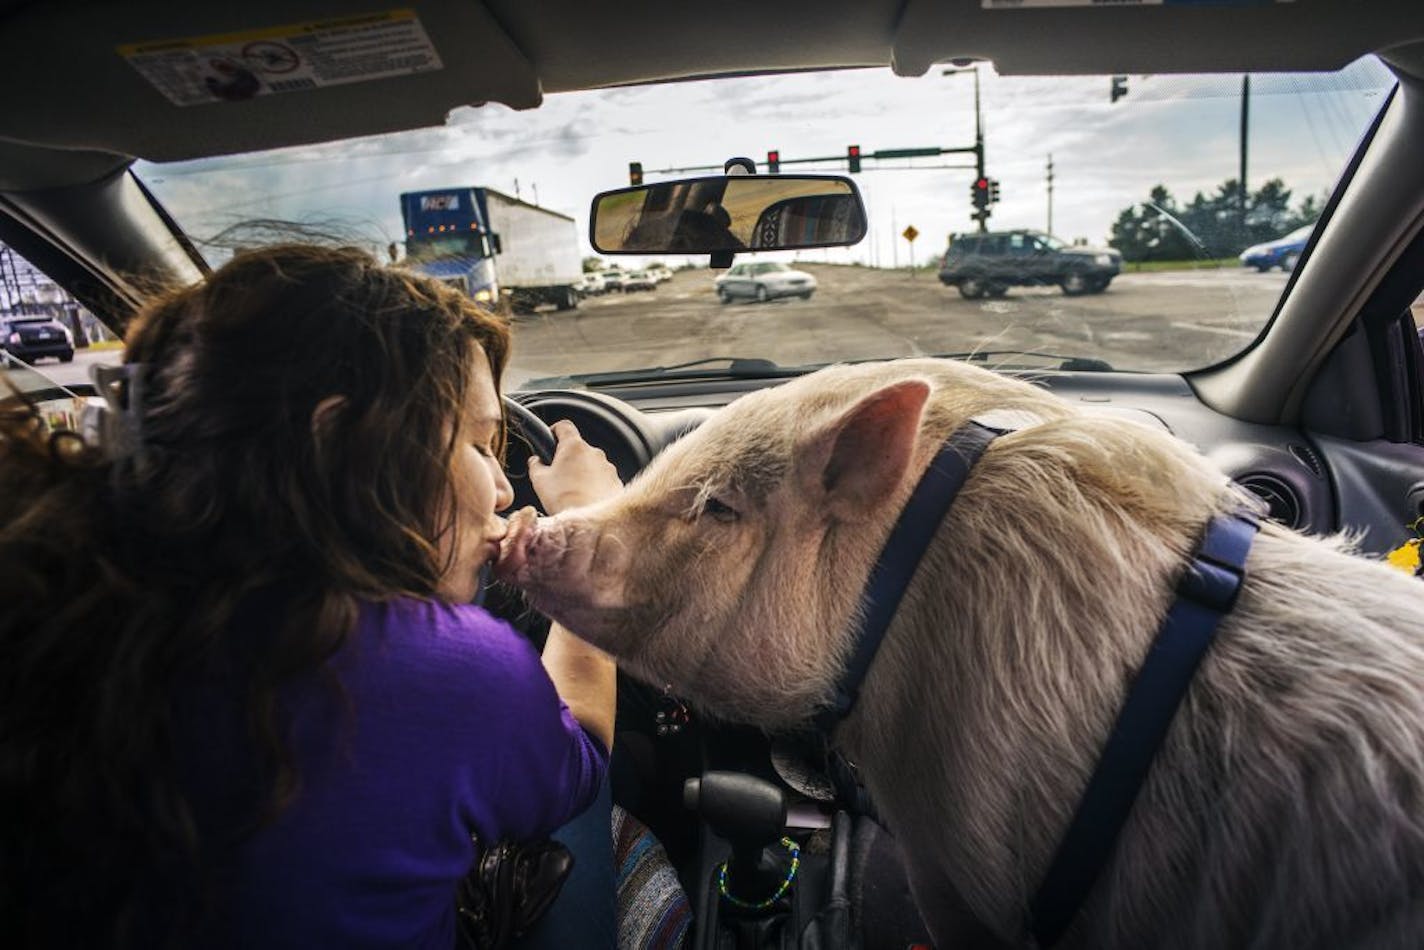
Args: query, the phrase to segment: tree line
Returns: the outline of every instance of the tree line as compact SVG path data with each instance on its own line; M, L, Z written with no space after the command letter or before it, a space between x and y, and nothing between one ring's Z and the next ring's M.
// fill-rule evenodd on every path
M1190 201L1181 205L1162 183L1152 188L1147 201L1123 209L1112 227L1110 245L1120 250L1125 261L1178 260L1233 257L1251 245L1272 241L1300 227L1316 222L1322 205L1315 195L1308 195L1292 209L1292 192L1280 178L1272 178L1247 197L1243 214L1237 179L1222 182L1211 195L1198 191Z

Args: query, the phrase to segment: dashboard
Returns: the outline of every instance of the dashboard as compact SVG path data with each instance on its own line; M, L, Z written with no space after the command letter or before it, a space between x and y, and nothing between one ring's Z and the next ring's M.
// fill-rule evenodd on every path
M1293 528L1317 534L1340 528L1336 491L1320 443L1298 430L1243 422L1220 414L1203 405L1185 379L1176 375L1060 372L1034 375L1038 385L1091 413L1123 417L1160 428L1194 445L1231 477L1267 501L1272 517ZM717 410L745 393L781 384L785 379L707 379L626 383L594 389L525 391L511 394L546 422L568 419L578 426L585 440L603 449L626 482L662 449L697 426ZM510 468L519 505L534 503L527 479L519 479L528 450L519 458L519 446L511 446Z

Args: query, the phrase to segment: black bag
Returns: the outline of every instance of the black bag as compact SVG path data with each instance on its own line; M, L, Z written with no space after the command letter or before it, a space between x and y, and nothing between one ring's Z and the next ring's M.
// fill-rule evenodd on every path
M525 935L555 901L574 864L573 855L562 843L547 839L523 844L500 842L480 853L470 873L462 880L457 891L457 922L461 947L465 950L504 950L516 939Z

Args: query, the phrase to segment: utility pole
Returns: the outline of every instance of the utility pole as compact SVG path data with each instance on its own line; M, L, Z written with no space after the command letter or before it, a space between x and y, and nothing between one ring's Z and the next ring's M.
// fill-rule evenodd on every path
M1054 171L1053 161L1051 153L1049 153L1047 164L1047 231L1048 235L1053 235L1053 193Z
M976 173L978 179L986 178L984 140L982 122L980 90L980 75L977 63L974 68L975 136ZM979 216L979 233L987 233L987 221L988 213L986 208Z
M1239 232L1241 241L1246 239L1246 215L1248 195L1247 184L1248 135L1250 82L1249 74L1243 74L1240 125L1240 159L1239 182Z

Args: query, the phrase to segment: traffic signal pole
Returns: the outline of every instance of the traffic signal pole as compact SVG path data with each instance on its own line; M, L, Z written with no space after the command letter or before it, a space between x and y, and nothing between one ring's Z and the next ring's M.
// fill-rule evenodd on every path
M969 151L973 151L975 158L975 182L987 182L984 136L982 118L980 72L976 63L971 69L955 68L942 70L942 76L952 76L972 72L974 84L975 145ZM990 213L988 201L976 202L971 218L977 222L979 233L987 233L987 223Z
M957 69L943 71L944 76L972 71L974 80L975 137L973 146L946 148L935 147L886 149L864 152L859 145L849 145L844 155L797 158L783 158L779 149L768 150L766 164L769 173L778 174L784 165L845 163L851 175L861 173L864 160L888 160L973 153L975 180L971 190L974 208L971 219L977 222L979 233L988 233L987 221L991 214L991 206L999 201L998 181L987 178L982 110L980 74L977 66L971 70ZM649 170L649 174L660 175L723 171L722 165L696 165ZM630 184L637 186L644 184L642 163L630 163ZM965 168L961 165L942 165L938 166L917 166L921 171L936 168Z
M870 161L897 160L911 158L944 156L960 154L977 153L977 149L971 146L946 148L927 147L885 149L866 151L857 146L848 146L847 151L838 155L792 158L781 157L779 150L768 150L768 165L773 154L777 156L777 171L782 166L808 164L842 164L853 173L877 170L858 167L859 163ZM646 170L648 175L667 175L706 171L722 172L723 165L693 165ZM907 170L965 169L968 165L941 165L937 166L913 166Z

